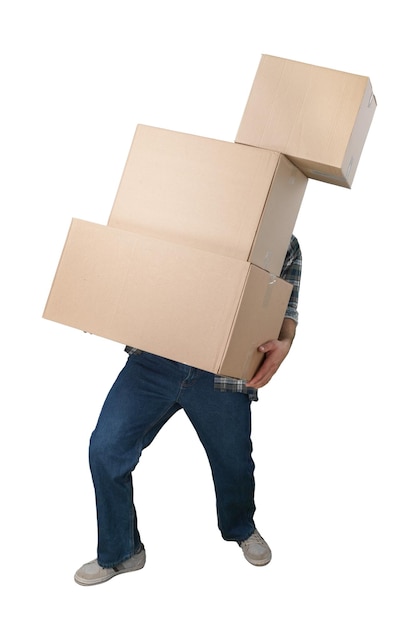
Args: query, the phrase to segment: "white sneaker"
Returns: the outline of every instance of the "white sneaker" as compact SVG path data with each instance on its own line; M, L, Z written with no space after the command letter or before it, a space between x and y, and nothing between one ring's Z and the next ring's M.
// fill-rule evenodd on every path
M143 568L146 561L146 555L145 550L143 547L140 551L125 561L112 568L104 568L99 565L96 559L85 564L75 573L74 580L79 584L85 586L99 584L108 580L119 574L135 571Z
M242 549L245 559L253 565L260 566L266 565L271 561L272 555L271 551L268 545L255 528L254 533L246 540L238 543Z

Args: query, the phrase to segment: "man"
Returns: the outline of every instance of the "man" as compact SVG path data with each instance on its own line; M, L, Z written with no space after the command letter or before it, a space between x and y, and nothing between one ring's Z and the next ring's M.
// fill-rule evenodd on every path
M251 402L257 399L257 390L269 382L288 354L294 338L298 319L298 303L302 258L297 238L292 236L280 276L294 286L278 339L272 339L258 348L266 357L251 380L245 381L219 376L127 346L128 359L106 398L90 442L90 465L96 498L98 533L97 558L81 567L75 574L75 581L82 585L92 585L106 581L118 574L138 570L145 565L146 553L138 531L135 507L133 501L132 474L144 449L151 443L161 428L176 411L183 409L194 427L207 454L215 487L218 524L223 539L237 542L248 562L254 565L266 565L271 559L271 550L256 528L254 522L254 464L252 458L251 425Z

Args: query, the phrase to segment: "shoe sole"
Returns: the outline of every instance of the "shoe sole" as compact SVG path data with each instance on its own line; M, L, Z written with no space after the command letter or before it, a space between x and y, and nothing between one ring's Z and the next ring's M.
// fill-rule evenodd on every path
M90 586L100 584L106 582L117 575L121 573L127 573L127 571L125 572L115 572L111 574L106 577L103 577L99 579L94 579L88 580L80 578L76 575L74 575L74 579L76 583L82 586ZM135 571L133 570L127 570L130 571Z
M248 562L252 565L260 567L269 564L271 560L271 558L265 559L261 561L253 561L245 557Z

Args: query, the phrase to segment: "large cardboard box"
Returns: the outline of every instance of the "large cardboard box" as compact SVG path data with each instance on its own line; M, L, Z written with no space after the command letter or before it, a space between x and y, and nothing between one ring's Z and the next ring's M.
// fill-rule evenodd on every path
M376 107L376 100L368 77L262 54L236 138L236 142L282 152L310 178L350 188L352 184L361 154Z
M115 228L75 219L71 224L46 305L43 317L111 340L136 347L205 370L238 378L249 379L260 364L262 355L256 350L261 343L278 336L292 288L290 284L248 262Z
M250 262L279 276L307 184L307 177L283 155L273 151L138 124L108 222L110 226L142 233Z

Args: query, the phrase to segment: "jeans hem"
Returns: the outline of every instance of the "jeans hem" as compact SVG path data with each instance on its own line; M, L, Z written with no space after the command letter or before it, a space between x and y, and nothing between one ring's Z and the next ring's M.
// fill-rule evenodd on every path
M141 544L141 546L132 553L131 553L127 556L109 565L104 565L99 561L101 560L97 559L99 566L105 569L111 569L123 563L131 558L137 554L141 553L145 548L143 544Z

